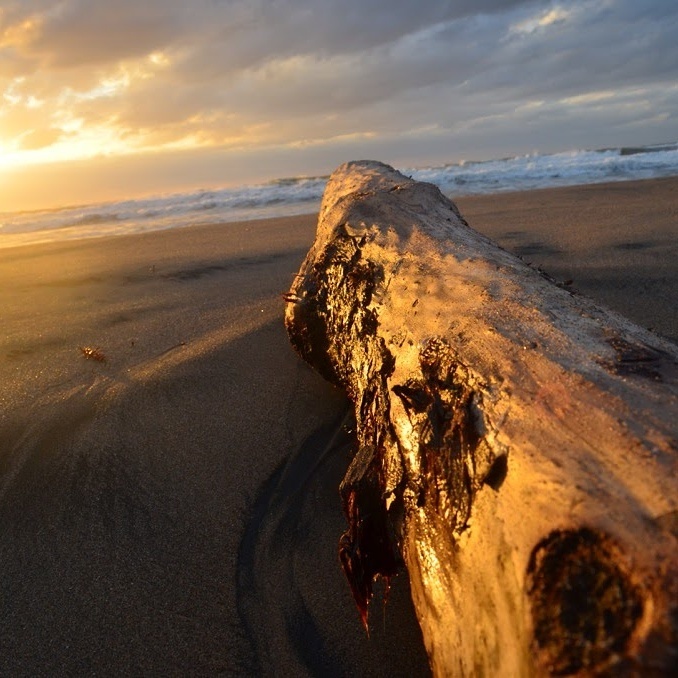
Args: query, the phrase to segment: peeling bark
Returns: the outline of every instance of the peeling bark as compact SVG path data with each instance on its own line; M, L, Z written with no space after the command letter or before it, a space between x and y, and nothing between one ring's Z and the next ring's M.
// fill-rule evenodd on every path
M678 347L571 293L468 227L455 205L431 185L415 182L379 163L366 161L342 166L330 178L321 207L317 236L287 297L286 324L293 347L321 374L347 391L354 405L358 448L339 490L349 525L340 542L340 559L365 626L373 582L378 577L389 579L404 565L409 572L414 602L433 669L439 675L598 675L673 674L678 664L678 547L676 524L678 508Z

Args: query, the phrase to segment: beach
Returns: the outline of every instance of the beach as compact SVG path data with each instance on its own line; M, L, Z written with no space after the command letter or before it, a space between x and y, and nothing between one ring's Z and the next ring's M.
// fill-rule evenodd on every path
M583 185L526 192L464 197L455 201L472 226L536 267L541 267L558 282L572 282L571 288L618 312L644 327L652 329L666 338L678 343L678 178L671 177L652 180Z
M315 214L0 249L0 305L3 326L0 348L0 673L4 675L427 675L426 658L404 574L394 580L386 607L373 600L367 638L338 564L337 544L344 525L337 488L352 453L347 399L308 368L291 350L283 325L284 295L314 238ZM457 198L456 203L469 224L574 291L589 296L669 339L678 342L678 177Z

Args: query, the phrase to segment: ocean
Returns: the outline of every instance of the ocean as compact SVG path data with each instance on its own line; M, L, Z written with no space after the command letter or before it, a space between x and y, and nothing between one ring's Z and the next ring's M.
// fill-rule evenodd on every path
M260 184L171 194L139 199L67 207L47 210L0 213L0 248L30 243L136 233L208 223L212 224L315 212L318 208L328 176L282 178ZM656 145L588 150L575 150L553 154L534 154L484 161L469 161L418 168L397 167L401 172L418 180L434 183L450 198L464 195L526 190L560 186L663 177L678 175L678 142Z

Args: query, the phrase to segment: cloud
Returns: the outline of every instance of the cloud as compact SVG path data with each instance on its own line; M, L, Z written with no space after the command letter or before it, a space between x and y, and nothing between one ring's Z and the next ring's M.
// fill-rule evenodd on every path
M5 34L15 34L20 37L12 43L20 53L45 67L57 69L86 66L94 66L140 55L154 46L175 38L182 30L182 15L189 16L188 4L150 0L143 2L130 2L125 0L109 3L98 0L63 0L59 1L35 0L27 3L12 2L4 14ZM31 30L23 30L27 25Z
M678 5L672 0L574 0L567 2L528 0L269 0L44 0L6 0L0 13L0 142L15 150L47 152L51 145L66 155L68 144L80 154L131 153L194 147L259 148L333 149L342 138L378 148L431 149L444 138L448 148L476 145L478 155L490 156L521 144L610 145L616 129L621 141L621 133L678 135L674 84L678 67Z
M59 140L63 135L63 131L58 129L50 128L41 128L39 129L29 130L20 137L19 147L23 150L36 150L50 146Z

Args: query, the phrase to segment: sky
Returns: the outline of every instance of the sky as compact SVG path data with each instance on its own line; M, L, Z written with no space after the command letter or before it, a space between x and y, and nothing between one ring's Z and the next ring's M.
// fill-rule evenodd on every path
M371 158L406 167L575 149L678 141L678 3L672 0L190 0L0 0L0 211L41 208L266 181L277 177L327 174L346 160Z

